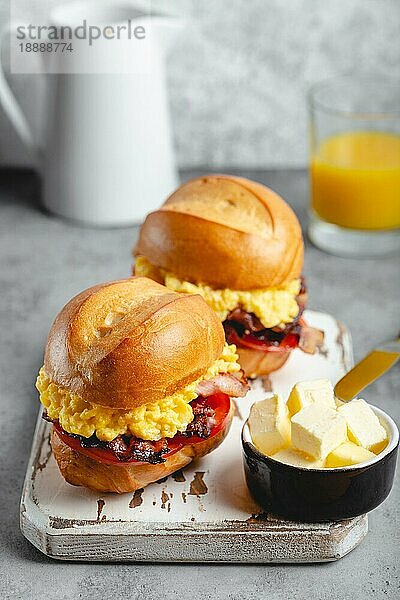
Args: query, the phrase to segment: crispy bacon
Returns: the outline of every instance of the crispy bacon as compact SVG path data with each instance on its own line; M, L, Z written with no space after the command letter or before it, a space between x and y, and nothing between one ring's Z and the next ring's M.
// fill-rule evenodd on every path
M232 322L236 324L240 325L246 330L252 332L256 332L264 330L265 328L258 317L254 313L250 313L246 312L243 308L237 307L228 314L226 321Z
M153 464L157 464L165 462L163 455L169 452L167 440L164 438L155 442L138 439L132 436L120 435L110 442L101 441L93 434L89 439L75 434L68 433L69 436L79 439L81 446L88 448L107 448L112 451L115 456L119 461L124 462L132 459Z
M194 416L193 420L182 434L185 437L197 436L205 439L209 437L212 429L216 425L215 414L215 410L209 406L201 399L193 401L191 404Z
M207 397L219 392L226 394L232 397L241 397L245 396L249 388L244 372L242 370L236 373L230 373L220 374L209 380L202 380L197 386L196 393L204 397Z

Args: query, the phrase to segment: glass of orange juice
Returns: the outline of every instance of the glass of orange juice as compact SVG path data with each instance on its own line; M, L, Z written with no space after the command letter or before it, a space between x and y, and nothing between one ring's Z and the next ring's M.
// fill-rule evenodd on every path
M315 85L311 90L309 96L311 154L310 158L311 202L308 234L314 244L325 251L346 256L377 256L400 250L400 82L358 80L354 78L342 78Z

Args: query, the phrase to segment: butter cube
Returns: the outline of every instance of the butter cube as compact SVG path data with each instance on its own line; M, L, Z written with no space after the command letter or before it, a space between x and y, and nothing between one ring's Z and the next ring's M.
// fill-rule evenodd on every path
M330 381L326 379L298 382L292 389L287 404L291 415L295 414L305 407L312 404L316 403L328 406L334 410L336 406L333 387Z
M324 464L322 460L315 460L297 450L292 448L287 448L289 449L284 449L275 454L270 457L276 460L290 465L306 468L316 469L319 468L323 468Z
M274 395L274 396L255 403L251 409L249 419L249 426L252 440L257 449L264 454L269 455L273 454L290 445L290 421L287 406L281 397Z
M356 399L346 403L342 406L338 407L338 413L344 417L347 423L348 434L349 440L362 447L375 453L379 453L387 445L387 432L370 406L362 399Z
M347 430L345 418L337 413L337 411L329 407L319 404L313 404L304 408L292 417L291 421L292 427L292 442L293 446L317 460L324 460L328 454L347 439Z
M349 441L343 443L330 453L327 457L324 465L329 468L334 468L358 464L369 460L375 458L375 454L364 448Z

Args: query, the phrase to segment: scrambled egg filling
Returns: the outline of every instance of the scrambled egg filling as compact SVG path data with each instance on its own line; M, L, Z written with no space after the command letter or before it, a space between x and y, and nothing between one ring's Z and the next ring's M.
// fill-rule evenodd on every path
M290 323L297 316L299 309L296 299L300 291L301 283L298 279L276 287L255 289L249 291L225 289L214 289L207 285L201 284L195 284L179 279L175 275L158 270L143 256L136 257L135 270L136 274L149 277L153 279L164 278L164 285L173 291L187 293L200 294L223 322L233 309L240 306L247 312L255 314L266 328L278 326L283 328L286 323Z
M98 405L87 401L83 398L52 382L48 378L42 366L37 379L36 386L40 394L40 400L45 408L50 419L57 420L65 431L87 437L96 434L99 440L110 441L122 434L130 434L145 440L158 440L164 437L172 437L179 431L184 431L194 417L190 402L197 397L196 388L201 379L211 379L219 373L232 373L240 370L235 346L226 344L221 357L212 364L204 376L171 395L156 402L149 403L130 410L118 410Z

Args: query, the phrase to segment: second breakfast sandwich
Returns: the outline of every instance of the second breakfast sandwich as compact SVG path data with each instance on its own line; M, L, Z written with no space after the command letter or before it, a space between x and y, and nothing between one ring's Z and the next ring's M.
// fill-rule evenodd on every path
M142 227L134 252L136 257L135 273L153 278L174 291L201 294L223 323L227 341L237 345L240 363L248 376L265 375L281 367L287 359L292 349L298 346L305 352L314 353L324 334L307 326L302 317L307 295L301 276L303 265L303 242L300 224L291 208L274 192L261 184L242 178L223 175L211 175L194 179L185 183L167 199L160 209L148 215Z
M51 446L62 475L71 484L85 486L99 491L126 492L133 491L172 473L216 448L228 433L233 411L230 397L244 396L249 388L236 360L235 347L226 345L223 329L218 319L201 297L173 292L147 278L138 277L95 286L79 294L64 307L54 321L47 340L44 363L36 383L45 410L44 417L52 423Z

